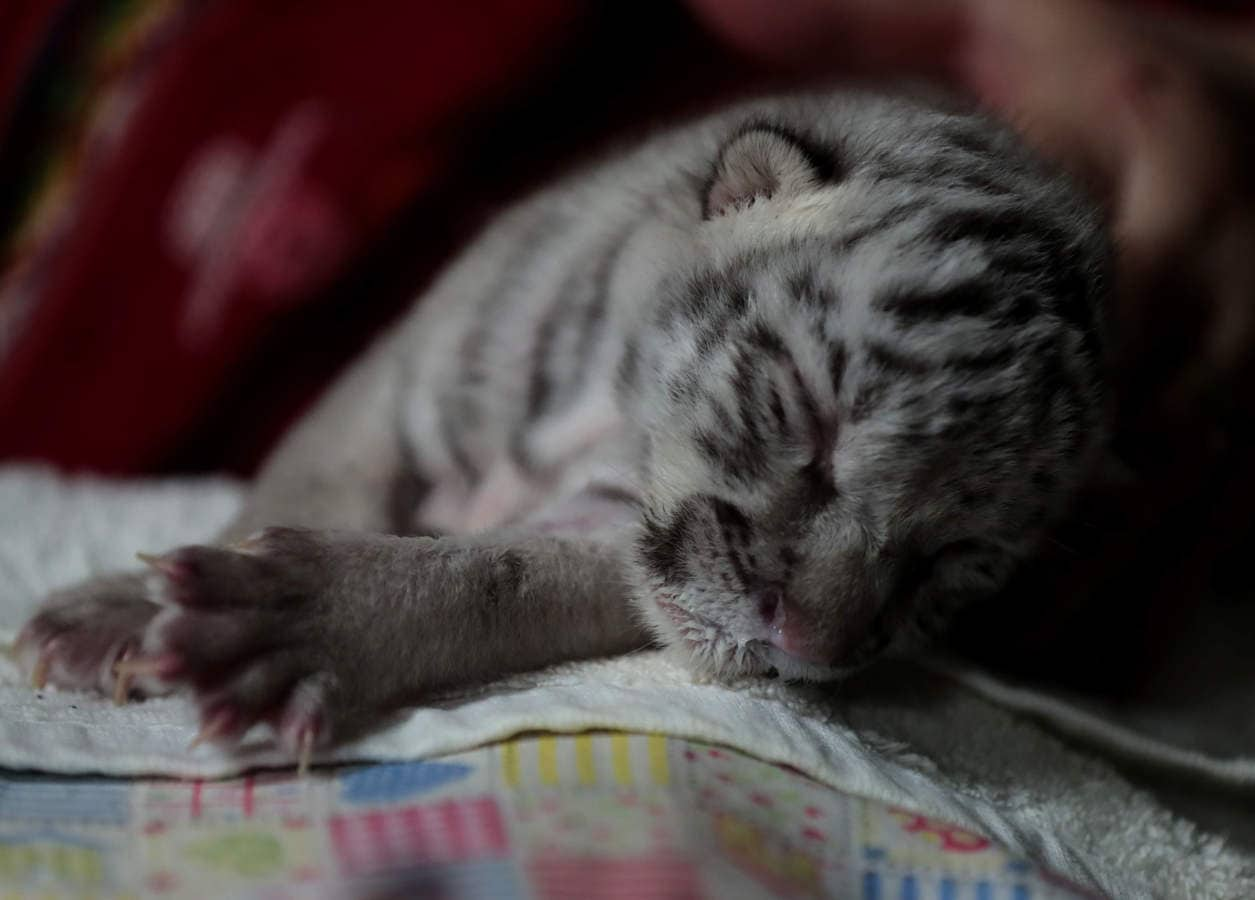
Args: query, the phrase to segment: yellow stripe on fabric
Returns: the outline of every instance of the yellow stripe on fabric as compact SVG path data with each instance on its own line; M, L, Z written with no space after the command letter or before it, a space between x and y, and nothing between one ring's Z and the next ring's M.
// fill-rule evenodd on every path
M669 782L669 771L667 755L666 736L659 734L650 734L647 738L648 757L651 775L656 784L666 786Z
M592 785L596 783L596 770L594 756L592 735L587 734L581 734L574 737L575 757L578 782L582 785Z
M510 740L501 745L501 756L502 776L507 786L517 788L520 784L519 761L517 741Z
M545 736L537 739L539 776L542 784L553 786L559 784L559 777L557 761L557 739L552 736Z
M622 786L630 786L633 782L629 751L630 751L628 735L618 733L611 736L612 769L615 781Z

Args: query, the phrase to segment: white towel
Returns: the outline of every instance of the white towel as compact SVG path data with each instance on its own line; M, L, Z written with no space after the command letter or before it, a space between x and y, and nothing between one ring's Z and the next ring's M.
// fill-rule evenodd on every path
M1151 794L1134 786L1098 756L1072 750L1045 730L989 700L1051 720L1099 747L1139 757L1140 764L1214 781L1236 791L1255 782L1255 752L1224 758L1182 750L1079 707L978 674L889 665L835 689L788 687L771 682L737 687L697 683L655 652L563 667L498 684L407 713L393 726L327 756L325 760L414 758L460 750L524 731L605 728L661 732L723 743L770 761L788 764L838 789L913 808L979 831L1091 888L1116 897L1255 898L1255 858L1176 815ZM228 519L239 500L239 485L223 480L117 483L60 479L46 469L0 469L0 630L7 641L46 591L96 572L131 567L136 549L156 550L208 537ZM48 690L38 694L23 683L10 659L0 660L0 766L64 773L135 775L224 776L257 766L289 765L259 732L235 755L210 747L186 750L195 729L192 706L176 696L116 708L103 698Z

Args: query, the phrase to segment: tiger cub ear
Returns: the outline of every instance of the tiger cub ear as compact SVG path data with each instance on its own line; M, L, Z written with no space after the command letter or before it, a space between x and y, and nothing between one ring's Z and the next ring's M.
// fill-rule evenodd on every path
M747 126L728 140L720 150L704 189L703 198L703 218L710 219L749 205L756 199L800 194L817 188L832 177L834 165L802 138L783 128L763 124Z

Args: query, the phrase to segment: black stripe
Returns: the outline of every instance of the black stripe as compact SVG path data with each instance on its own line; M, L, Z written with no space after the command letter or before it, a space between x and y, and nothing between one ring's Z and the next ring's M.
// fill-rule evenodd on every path
M750 328L745 339L750 346L774 357L782 357L787 355L787 348L781 336L764 322L756 320Z
M954 394L947 399L947 407L950 413L957 418L973 421L988 420L1009 404L1014 405L1020 396L1016 394L1000 393L992 393L983 395L963 394Z
M984 123L979 127L967 127L957 122L951 122L939 129L939 134L955 149L963 153L983 159L991 159L1004 164L1003 155L985 129Z
M729 284L725 299L727 314L737 318L744 316L749 306L749 288L742 283Z
M640 351L638 339L634 336L628 338L624 345L621 357L616 367L616 383L619 390L624 392L632 390L636 387L639 376L640 358Z
M580 384L591 363L600 327L604 324L607 310L610 304L610 285L626 247L641 223L635 221L622 229L611 239L610 246L604 249L599 264L594 271L591 285L592 295L590 301L586 304L577 339L579 351L571 378L572 384Z
M880 296L876 302L878 307L906 323L934 322L959 316L976 317L986 316L997 307L999 298L990 285L977 281L966 281L937 290L911 290L900 287L889 290Z
M831 388L834 398L839 396L848 363L848 355L844 343L837 341L830 346L828 354L828 372Z
M582 273L577 271L568 275L555 301L551 304L538 325L530 361L528 388L524 419L520 427L530 424L541 414L548 402L553 389L553 381L548 370L548 366L558 331L568 313L571 293L574 289L572 282L578 280Z
M798 506L798 514L804 516L814 515L831 504L839 495L833 472L833 462L831 458L831 448L825 448L824 457L815 459L802 469L801 476L801 495Z
M786 585L792 583L794 574L802 561L800 554L788 545L780 547L778 551L778 558L781 570L779 577L779 581Z
M473 484L482 475L465 444L465 437L479 425L480 409L475 396L488 381L485 349L489 336L498 319L497 312L507 304L517 300L516 281L543 257L546 246L565 232L570 219L559 210L543 210L535 222L520 235L510 249L496 277L485 292L471 301L476 307L471 326L463 336L458 349L459 368L457 384L451 396L441 398L438 428L455 466Z
M1042 314L1041 302L1035 294L1020 291L1010 303L1001 310L997 317L997 324L1013 328L1021 328Z
M738 318L746 313L749 303L749 287L740 279L743 273L738 270L730 271L716 271L706 270L689 276L681 285L681 294L667 318L680 314L690 322L712 325L714 319L727 317Z
M1016 188L1005 183L1003 171L997 167L976 165L969 159L934 158L918 165L897 167L878 173L881 179L908 186L914 186L935 194L938 189L964 188L982 197L1006 197L1016 193Z
M764 442L759 426L756 406L758 394L759 377L752 358L746 353L741 353L735 365L732 383L736 400L740 427L748 442L758 447L762 447Z
M783 433L787 432L789 423L787 415L781 395L777 387L773 384L770 389L770 393L769 406L778 430Z
M1065 247L1049 252L1040 248L1035 252L1022 248L996 250L991 256L991 267L997 272L1018 281L1016 298L1002 312L999 319L1009 325L1022 325L1048 310L1064 322L1075 327L1086 355L1096 360L1101 352L1099 328L1099 297L1103 288L1104 277L1100 272L1092 271L1088 259L1076 257L1079 251Z
M738 395L738 410L741 428L742 440L749 452L766 453L765 443L757 416L756 398L751 394Z
M789 358L788 363L790 376L804 415L807 420L807 426L811 429L813 438L818 438L824 429L818 406L797 365L796 360Z
M858 388L851 406L850 419L851 423L857 423L866 419L877 411L884 401L888 385L886 381L881 380L872 382L864 381Z
M860 244L906 222L919 212L919 202L911 202L891 209L877 216L874 221L838 236L834 242L834 248L840 253L848 253Z
M638 550L645 567L668 584L681 584L688 574L684 545L696 510L691 501L685 501L679 506L665 525L647 516L643 522L642 532L638 540Z
M713 433L705 429L701 429L695 435L695 443L709 463L719 463L723 455L721 444Z
M730 436L735 432L737 424L732 414L721 401L717 401L707 393L706 402L713 411L725 436Z
M639 223L633 222L600 247L600 251L580 260L567 275L538 325L531 355L525 414L516 426L510 438L508 449L512 459L525 473L536 468L527 450L526 436L532 425L566 396L581 387L593 355L594 334L604 319L609 300L609 283L628 237ZM576 357L570 372L555 372L554 347L563 331L571 329L573 320L578 322L574 336ZM590 272L587 264L590 258L597 262Z
M840 297L831 285L821 282L813 268L807 268L790 274L786 281L787 289L791 298L816 311L829 312L840 309Z
M668 379L666 386L669 399L677 403L688 402L697 398L700 382L695 373L691 371L686 371L677 374Z
M734 505L718 498L712 498L710 503L720 530L720 534L726 556L731 564L741 588L747 591L751 590L754 583L752 568L740 553L748 542L751 531L750 522L741 510Z
M949 357L943 361L942 366L950 371L981 372L997 368L1004 368L1025 351L1008 341L996 347L983 351L971 354Z
M759 373L755 359L747 352L743 351L737 354L732 379L732 385L737 395L741 398L754 395L756 391L756 386L759 380Z
M582 274L577 270L568 274L554 302L550 304L537 327L529 362L528 384L524 413L512 430L506 447L511 459L524 473L533 473L537 467L528 449L527 435L550 401L554 386L548 366L558 331L567 315L574 281Z
M557 211L549 210L535 224L518 238L505 259L498 276L484 293L473 301L477 307L472 326L464 336L459 348L460 373L463 384L478 385L487 381L484 369L484 349L489 333L497 321L496 312L516 297L512 284L538 260L544 258L544 247L565 230L569 218Z
M734 538L734 545L740 547L746 542L752 529L749 519L739 507L725 500L712 496L708 501L722 530L729 533L730 538Z
M699 331L695 341L698 360L706 360L724 343L729 321L727 317L713 315Z
M604 314L609 277L623 245L618 241L599 247L599 251L579 259L563 280L552 302L538 326L533 348L526 414L528 424L538 418L552 406L555 396L563 392L561 388L579 385L576 375L586 364L592 350L587 345L588 335ZM579 324L576 337L577 359L573 378L560 378L553 370L553 349L561 332L577 320ZM589 261L596 261L590 272Z
M917 376L926 374L934 370L935 366L927 360L906 355L890 345L878 340L869 340L864 343L864 349L870 361L875 364L887 373Z
M726 555L732 566L735 577L740 590L748 593L752 590L755 583L754 567L751 563L749 558L743 557L740 551L727 547Z
M766 473L766 460L763 447L748 436L743 436L738 440L730 441L724 444L722 457L719 461L724 471L733 478L748 485Z
M970 171L956 175L956 184L985 196L1006 196L1016 193L1015 188L1001 182L995 173L986 174Z
M691 275L679 285L676 301L667 311L668 318L682 317L690 323L708 320L715 298L721 290L721 281L717 273L709 271L703 271Z
M1058 229L1018 209L1003 207L992 208L964 208L940 213L930 224L929 232L932 237L943 242L970 240L994 244L1025 240L1035 242L1055 255L1061 254L1067 243L1066 236Z
M740 429L722 404L711 404L719 421L720 434L702 428L694 438L698 447L713 467L737 481L748 485L765 474L767 463L763 440L756 423L749 431Z

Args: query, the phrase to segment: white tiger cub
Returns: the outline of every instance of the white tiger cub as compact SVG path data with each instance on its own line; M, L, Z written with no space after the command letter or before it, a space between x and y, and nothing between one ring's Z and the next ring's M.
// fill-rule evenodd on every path
M1096 212L1070 184L1038 163L1001 127L980 116L919 101L846 91L749 102L658 137L630 154L568 179L505 214L286 439L259 475L243 516L216 545L186 547L146 559L154 571L101 578L52 596L21 633L20 650L34 681L138 697L184 686L200 703L203 737L230 743L257 721L269 721L293 753L346 738L431 691L550 664L664 643L707 674L829 679L936 632L956 606L997 591L1065 509L1103 440L1102 324L1109 251Z

